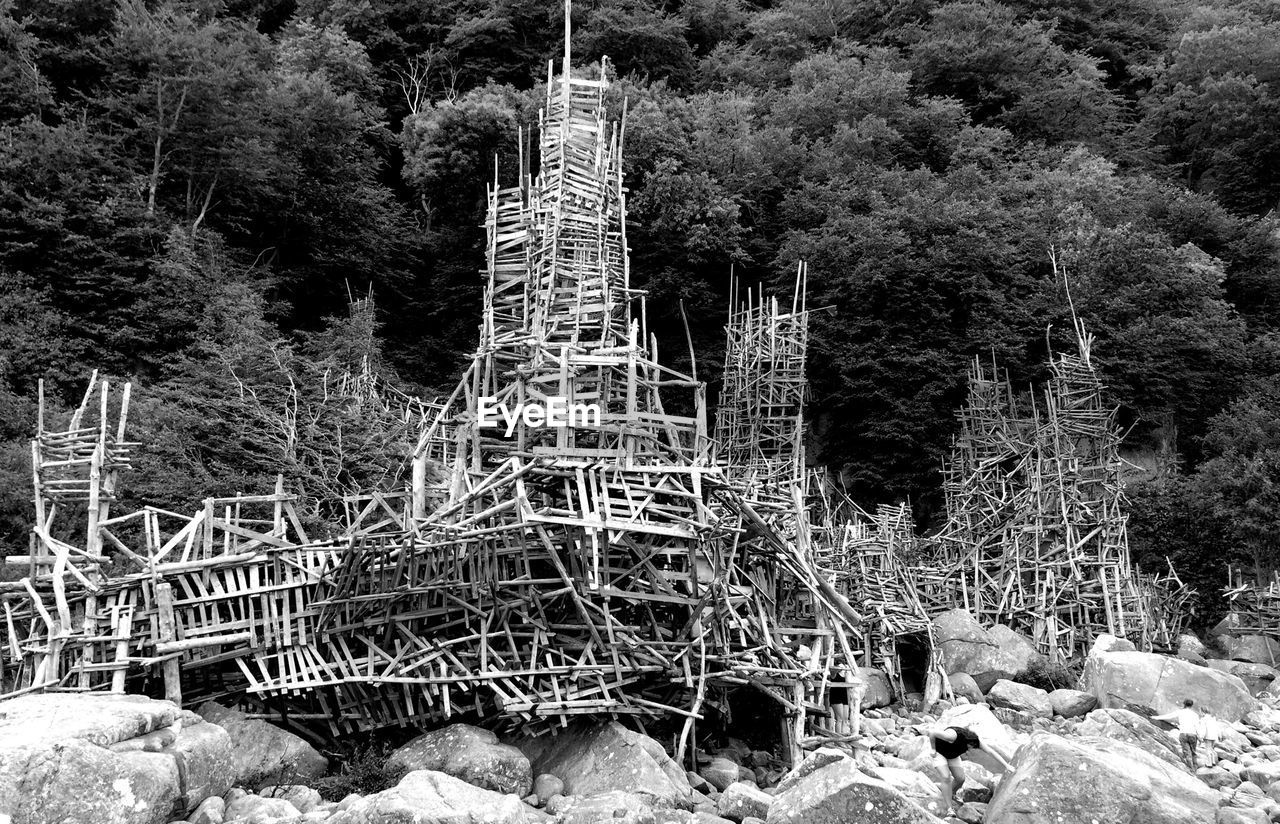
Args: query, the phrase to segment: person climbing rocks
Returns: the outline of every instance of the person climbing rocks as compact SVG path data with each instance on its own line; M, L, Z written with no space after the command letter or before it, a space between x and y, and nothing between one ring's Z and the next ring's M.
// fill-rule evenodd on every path
M1200 739L1207 752L1205 766L1212 767L1216 765L1218 761L1217 746L1222 737L1222 723L1214 716L1213 711L1206 707L1201 722Z
M1201 728L1201 718L1194 708L1194 700L1189 698L1184 700L1182 708L1166 714L1151 717L1153 721L1172 723L1176 724L1183 757L1190 769L1194 772L1197 767L1196 751L1198 747Z
M1011 766L1005 758L990 748L984 747L977 733L967 727L952 726L948 727L937 727L929 731L935 751L945 759L952 778L951 792L954 797L966 779L965 771L960 759L972 751L980 751L988 756L998 764L1002 774L1010 770Z

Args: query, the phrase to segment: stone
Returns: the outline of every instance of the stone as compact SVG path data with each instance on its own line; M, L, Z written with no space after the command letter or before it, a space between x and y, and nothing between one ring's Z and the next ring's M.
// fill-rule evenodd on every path
M1177 654L1181 657L1184 652L1196 655L1202 658L1207 657L1207 649L1204 643L1194 634L1185 633L1180 635L1178 639Z
M1228 658L1236 660L1275 666L1280 663L1280 642L1267 636L1248 634L1243 635L1226 635L1220 638L1220 643Z
M268 798L278 798L288 801L301 813L308 813L321 804L322 800L320 793L316 790L306 786L296 785L273 785L262 788L258 794Z
M226 824L269 824L278 819L295 818L302 813L289 802L281 798L267 798L252 793L227 804L223 818Z
M530 792L533 777L529 759L517 747L501 743L493 732L466 724L457 723L420 735L393 752L387 760L387 767L394 772L408 773L419 769L443 772L476 786L502 793L523 796Z
M1229 807L1222 807L1218 812L1216 819L1216 824L1268 824L1271 820L1267 814L1259 809L1248 809Z
M1242 779L1237 775L1220 767L1202 767L1196 770L1196 775L1209 787L1215 789L1225 788L1233 789L1241 783Z
M542 773L534 778L532 786L532 791L540 799L544 801L555 795L559 795L564 793L564 783L555 775L548 773Z
M1092 711L1077 726L1076 731L1078 735L1105 738L1129 744L1178 767L1184 764L1179 743L1170 735L1159 728L1148 719L1128 710L1107 708Z
M693 791L684 770L674 763L660 744L647 736L628 730L615 721L578 723L554 736L543 736L523 740L517 744L529 759L536 773L552 773L564 783L566 794L591 796L615 790L648 794L656 800L656 806L691 809Z
M862 704L863 709L871 709L888 707L892 705L894 695L889 678L882 670L870 667L858 667L858 675L867 685Z
M1268 665L1243 661L1211 659L1205 663L1209 667L1219 671L1229 673L1240 678L1252 695L1257 696L1262 695L1280 676L1280 672Z
M328 819L331 824L524 824L528 808L517 797L474 786L440 771L418 770L406 774L395 787L358 799Z
M1252 782L1261 788L1265 788L1276 782L1280 782L1280 763L1264 761L1246 767L1243 771L1242 778L1246 781Z
M753 817L762 819L766 818L773 798L755 786L744 782L735 782L724 789L717 803L717 812L724 818L740 823L747 818Z
M1090 653L1081 677L1081 689L1095 694L1100 707L1130 709L1135 707L1163 714L1182 707L1184 699L1190 698L1202 705L1213 707L1218 718L1230 722L1236 721L1259 706L1238 677L1209 668L1196 666L1184 660L1135 651Z
M287 731L261 720L248 718L241 712L210 701L198 707L198 715L226 730L230 737L233 757L231 776L234 783L242 786L255 788L285 779L291 783L322 776L328 771L328 761L303 739Z
M229 787L230 740L224 731L168 702L135 695L92 693L33 693L6 700L0 707L0 812L23 824L94 824L160 824L184 816L209 795L219 795Z
M1075 689L1060 688L1052 691L1048 695L1054 714L1063 718L1074 718L1083 716L1095 709L1097 705L1097 699L1093 694Z
M1136 651L1136 647L1132 642L1108 633L1100 633L1095 639L1090 649L1089 656L1096 653L1115 652L1123 652Z
M1002 679L996 681L986 695L988 702L994 706L1028 713L1034 716L1047 718L1053 716L1053 707L1047 692L1032 686Z
M730 785L739 780L740 776L739 765L724 757L717 756L699 770L699 774L718 791L722 791Z
M826 757L818 759L811 757L785 778L769 809L767 824L844 824L855 821L882 824L940 824L941 819L927 811L885 782L862 773L850 757Z
M1218 794L1198 782L1188 780L1187 773L1131 745L1100 738L1067 739L1050 733L1035 733L1019 752L1015 771L1000 783L987 810L986 824L1059 824L1063 822L1101 822L1140 821L1144 824L1189 824L1212 821L1218 804Z
M979 688L987 690L999 679L1014 679L1028 671L1033 664L1043 660L1029 640L1009 628L1001 626L985 629L965 609L955 609L939 614L933 621L933 632L940 663L947 674L966 673L973 677Z
M947 676L953 693L957 696L966 698L974 703L982 703L985 699L984 695L972 676L963 672L957 672Z
M213 796L202 801L188 818L189 824L223 824L226 803L221 796Z
M615 824L657 824L657 811L653 810L651 797L634 793L621 792L617 790L591 796L569 796L563 806L556 814L557 824L599 824L606 821ZM680 821L692 824L692 815L686 811L671 811L680 817Z
M872 776L883 781L929 812L937 816L945 815L950 805L948 792L924 774L912 769L881 767L871 772Z
M982 824L986 818L987 804L981 803L969 802L960 805L955 812L955 817L966 824Z

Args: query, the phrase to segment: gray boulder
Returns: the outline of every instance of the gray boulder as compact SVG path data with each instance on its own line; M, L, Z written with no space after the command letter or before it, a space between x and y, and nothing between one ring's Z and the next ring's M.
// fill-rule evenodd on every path
M893 692L888 676L880 669L868 667L859 667L858 672L862 680L866 681L867 689L863 698L863 709L881 708L891 706L893 699Z
M592 796L615 790L646 794L654 798L657 806L687 809L692 808L692 789L684 770L674 763L660 744L647 736L626 729L615 721L579 723L555 735L524 739L515 743L528 757L536 773L552 773L564 783L566 795Z
M1171 735L1160 729L1148 719L1128 710L1112 708L1091 711L1077 726L1076 731L1078 735L1110 739L1134 746L1181 769L1184 763L1180 753L1180 746Z
M283 779L296 783L324 775L328 769L328 761L303 739L287 731L261 720L247 718L242 712L210 701L198 707L198 715L226 730L231 739L233 760L230 776L236 785L253 788L276 783Z
M996 682L986 694L987 701L994 706L1021 712L1025 712L1037 717L1050 718L1053 714L1053 706L1048 694L1043 690L1028 685L1002 679Z
M736 782L725 788L717 802L717 811L721 817L738 822L751 817L762 819L766 818L773 798L754 785L744 782Z
M22 695L0 704L0 813L21 824L159 824L185 815L209 795L219 795L230 786L231 743L225 731L169 703L140 696L93 693L51 693Z
M880 767L874 770L868 771L870 775L883 781L927 811L941 817L946 814L950 804L949 799L950 793L923 773L914 769L890 767Z
M1081 689L1093 693L1100 707L1139 708L1163 714L1181 707L1185 698L1191 698L1201 705L1212 706L1220 719L1236 721L1259 706L1238 677L1179 659L1135 651L1095 652L1089 655L1081 679Z
M768 813L767 824L847 824L851 822L866 822L870 824L941 824L941 819L927 811L885 782L860 772L854 760L837 752L820 750L804 762L779 784Z
M357 799L328 819L329 824L524 824L527 807L515 795L507 795L474 786L442 772L419 770L404 776L396 787Z
M388 769L405 773L416 770L430 770L444 772L476 786L502 793L512 793L521 796L529 794L533 778L530 761L517 747L501 743L491 731L464 724L454 724L420 735L392 753L387 762Z
M241 821L247 824L261 824L280 819L292 819L298 817L301 813L293 804L282 798L265 797L254 794L247 794L237 798L226 805L223 819L226 824L236 824Z
M1280 664L1280 642L1268 636L1252 634L1242 635L1225 635L1220 638L1220 642L1229 659L1273 666Z
M1146 824L1203 824L1214 820L1218 803L1218 794L1197 781L1189 780L1187 773L1128 744L1097 738L1069 739L1046 733L1038 733L1019 751L1014 772L1000 783L987 810L986 824L1063 824L1067 822L1142 822Z
M1049 693L1049 698L1054 714L1064 718L1076 718L1087 714L1097 706L1097 699L1093 694L1079 690L1060 688Z
M1280 672L1269 665L1235 660L1208 659L1205 664L1210 668L1239 677L1251 694L1256 697L1266 692L1273 682L1280 676Z
M980 703L985 700L985 696L972 676L963 672L959 672L947 675L953 693L958 697L963 697L974 703Z
M933 621L933 631L940 662L946 674L965 673L973 677L978 686L985 692L999 679L1014 679L1024 674L1036 663L1043 660L1030 641L1010 628L998 625L988 630L983 628L965 609L955 609L940 614Z

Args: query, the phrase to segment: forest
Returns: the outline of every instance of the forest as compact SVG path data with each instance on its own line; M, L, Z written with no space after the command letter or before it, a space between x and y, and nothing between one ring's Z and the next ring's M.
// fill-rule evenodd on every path
M1129 487L1131 540L1139 560L1161 566L1166 555L1208 603L1225 584L1224 561L1272 567L1280 557L1280 4L1267 0L577 0L572 9L572 49L580 66L606 56L622 80L611 90L611 110L625 111L633 285L648 290L647 317L668 363L687 367L692 348L714 399L732 270L741 283L788 290L798 260L808 261L812 329L809 454L864 504L910 500L924 530L941 523L941 472L973 355L1001 362L1019 389L1044 377L1048 353L1073 347L1071 306L1097 337L1094 351L1133 448L1159 459ZM325 497L398 482L413 433L387 407L360 403L341 378L376 372L381 395L434 397L451 389L477 341L487 185L512 185L518 168L517 126L534 124L564 25L562 4L539 0L0 0L0 550L25 553L30 529L30 446L41 378L51 416L75 407L91 370L135 383L130 438L143 444L121 495L185 513L206 496L270 491L279 471L323 522ZM372 295L377 314L347 312L350 300Z

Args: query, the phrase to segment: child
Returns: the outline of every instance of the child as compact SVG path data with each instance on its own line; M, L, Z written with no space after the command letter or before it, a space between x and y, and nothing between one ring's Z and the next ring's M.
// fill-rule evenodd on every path
M1218 760L1217 745L1222 736L1222 725L1213 715L1212 711L1206 707L1201 723L1200 737L1207 750L1206 766L1211 767L1215 766Z

